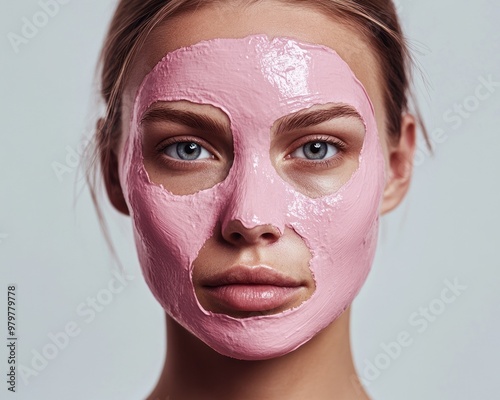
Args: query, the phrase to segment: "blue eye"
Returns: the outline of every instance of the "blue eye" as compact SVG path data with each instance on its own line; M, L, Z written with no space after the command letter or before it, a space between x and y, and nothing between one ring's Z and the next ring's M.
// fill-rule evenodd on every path
M329 158L335 155L339 152L338 148L334 145L330 143L322 141L317 141L313 142L309 142L295 150L290 156L300 158L305 158L311 160L322 160L326 158Z
M175 159L179 159L185 161L191 161L201 159L206 159L213 158L212 154L200 145L194 142L179 142L168 146L162 151L170 157Z

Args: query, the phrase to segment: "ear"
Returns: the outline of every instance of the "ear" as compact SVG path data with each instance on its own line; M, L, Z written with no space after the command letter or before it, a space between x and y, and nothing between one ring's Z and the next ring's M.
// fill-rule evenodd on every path
M415 118L412 114L407 114L402 117L401 132L400 138L398 144L389 144L388 155L388 177L382 199L381 210L382 215L394 209L401 203L409 189L413 170L413 162L416 143L416 125Z
M119 178L119 171L118 158L115 149L111 148L105 148L100 150L100 156L102 172L107 193L110 201L116 210L125 215L130 215L123 193L123 192ZM98 122L98 130L102 127L103 121L101 118Z

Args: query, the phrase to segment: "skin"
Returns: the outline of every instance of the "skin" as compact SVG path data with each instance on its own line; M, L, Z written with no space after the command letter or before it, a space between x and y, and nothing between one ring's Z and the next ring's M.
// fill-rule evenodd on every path
M325 45L335 50L349 65L364 86L374 105L376 120L386 162L387 179L380 211L382 215L397 206L408 191L412 171L411 167L415 148L415 121L412 115L403 115L400 143L389 142L382 92L383 82L376 59L369 44L355 29L316 10L270 1L244 6L238 2L229 2L203 8L175 17L153 31L135 62L123 96L122 140L115 150L115 155L122 151L124 139L129 134L128 125L136 91L143 78L167 52L213 38L240 38L253 34L266 34L270 36L290 36L302 41ZM297 350L284 356L264 361L240 361L220 355L183 329L166 315L168 353L163 371L156 387L148 399L152 400L241 399L369 399L368 395L356 382L356 373L351 354L349 329L350 307L338 319ZM310 255L306 247L302 246L292 232L286 232L278 241L266 226L248 230L235 221L226 232L220 232L208 241L195 263L194 284L217 269L217 262L230 263L231 256L256 253L263 254L284 271L304 281L303 297L295 299L299 303L309 296L314 288L307 266ZM174 181L165 178L157 159L151 152L151 157L145 156L146 167L154 182L170 185L172 190L186 190L192 193L201 189L200 184L207 176L189 177L188 182L177 186ZM116 156L103 169L109 199L118 211L129 214L118 179ZM285 250L295 246L301 263L278 263L275 252L269 251L270 240ZM230 166L230 156L226 155L209 176L216 180L222 180ZM271 157L276 156L276 167L286 175L286 171L278 163L286 145L280 144L271 151ZM197 295L207 307L217 309L218 305L204 299L198 285ZM353 164L348 159L343 166L343 175L349 177ZM224 115L217 116L217 110L204 110L224 123ZM225 139L225 146L229 155L231 147L230 139ZM152 144L142 143L146 153ZM193 107L188 104L176 104L181 107ZM218 261L210 264L210 258Z
M141 123L144 163L151 181L178 195L184 195L212 187L227 176L233 160L233 145L229 120L222 110L210 105L195 104L185 101L156 103L151 107ZM193 283L200 304L207 310L244 318L258 313L232 310L213 297L205 282L209 282L211 277L222 274L236 264L254 265L262 264L271 266L275 270L300 282L300 288L291 299L277 308L257 311L262 315L276 313L298 306L313 294L315 285L309 266L311 255L306 245L293 229L286 228L282 236L271 224L247 230L239 221L233 221L223 229L219 226L204 245L194 263ZM277 120L271 129L270 157L279 175L303 193L313 198L333 193L349 180L357 167L365 133L365 129L361 117L355 116L338 117L307 128L298 129L290 127L289 118L305 115L302 110ZM216 129L194 129L162 114L163 110L189 112L209 118L220 127ZM178 143L172 140L187 141L192 140L203 148L195 161L182 160L176 152ZM325 163L306 159L304 147L318 139L319 137L326 149ZM310 112L333 109L333 104L313 106L305 111Z

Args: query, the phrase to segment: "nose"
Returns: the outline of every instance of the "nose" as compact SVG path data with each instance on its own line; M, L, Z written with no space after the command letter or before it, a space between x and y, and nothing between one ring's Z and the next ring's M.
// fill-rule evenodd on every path
M257 245L268 245L278 241L281 236L279 229L270 224L261 225L257 225L251 228L246 228L240 220L232 220L223 228L222 233L224 240L236 246Z
M286 190L280 179L278 179L267 153L259 154L259 149L252 149L252 143L245 143L246 147L245 151L233 165L235 178L232 182L229 192L220 214L221 232L224 239L234 245L267 244L276 242L284 232L285 226L286 200Z

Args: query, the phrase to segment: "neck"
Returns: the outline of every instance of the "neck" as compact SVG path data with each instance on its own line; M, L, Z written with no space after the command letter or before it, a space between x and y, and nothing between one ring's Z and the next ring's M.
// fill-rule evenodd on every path
M356 383L356 375L350 347L349 326L350 309L347 309L338 319L308 342L296 350L284 356L264 361L242 361L222 356L200 341L167 316L167 359L158 385L148 400L184 400L211 399L224 400L237 399L246 400L263 398L268 399L287 399L291 400L309 398L320 399L357 400L370 400L363 389Z

